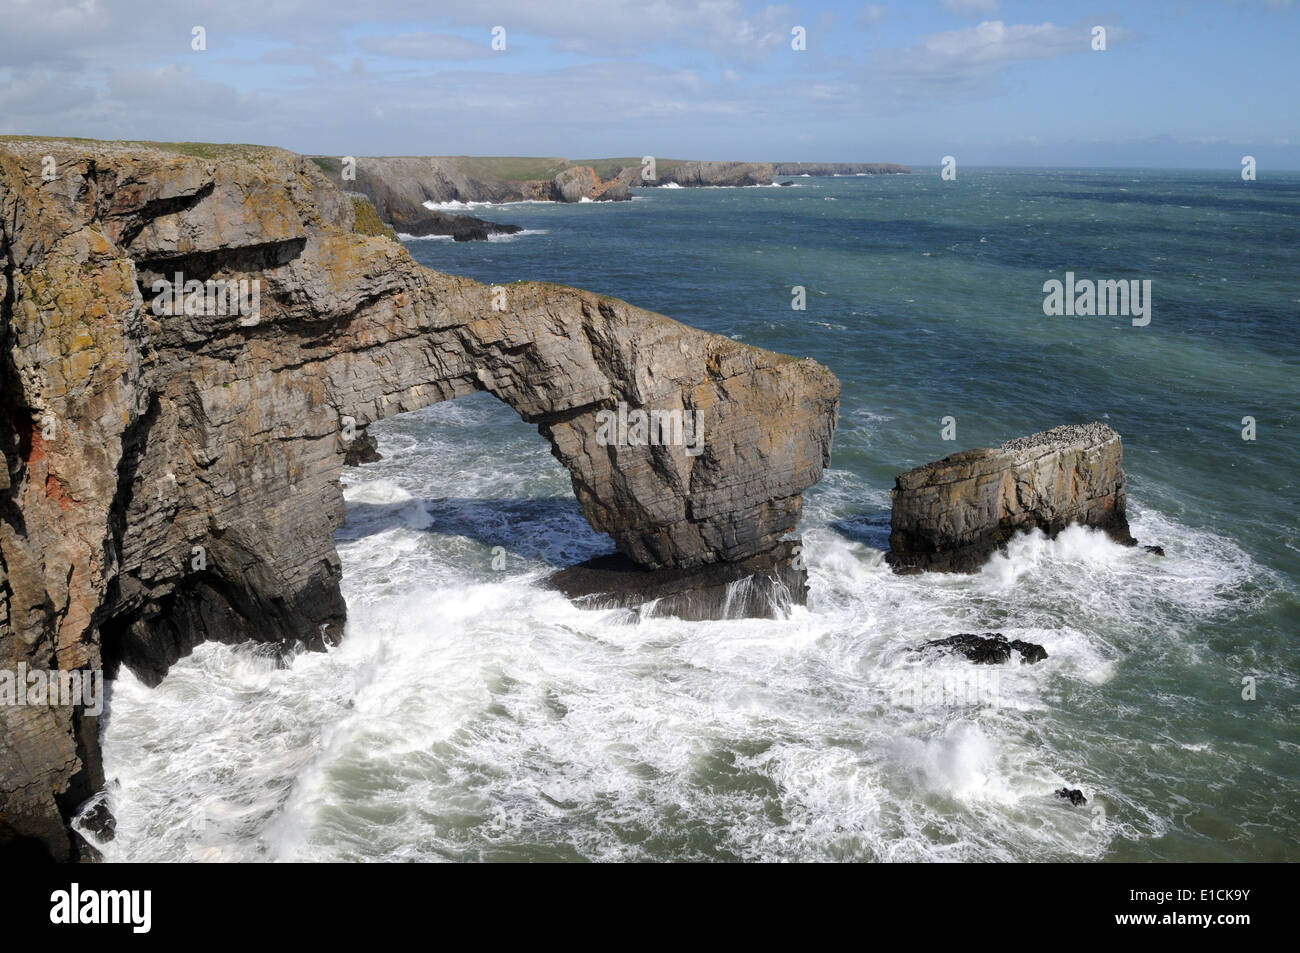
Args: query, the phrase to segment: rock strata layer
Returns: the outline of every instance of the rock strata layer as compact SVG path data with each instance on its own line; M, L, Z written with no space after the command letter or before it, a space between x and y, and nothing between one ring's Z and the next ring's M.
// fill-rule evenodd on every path
M372 421L485 389L509 404L551 444L591 525L641 566L686 568L741 561L772 550L799 521L802 495L827 465L838 403L838 383L826 368L690 328L612 298L561 286L521 282L497 289L423 269L387 237L357 235L354 203L309 160L277 149L158 146L0 138L0 669L112 671L124 663L151 684L199 641L248 639L315 646L339 639L346 621L333 535L345 517L339 478L347 453ZM82 705L0 706L0 849L38 846L59 860L78 856L67 818L102 785L97 720ZM663 440L611 442L601 413L629 409L666 414L692 412L704 435L693 453ZM173 306L164 288L177 281L208 288L256 281L257 307L249 311L197 293Z
M896 572L938 571L974 572L1016 533L1039 528L1052 537L1072 523L1102 529L1121 544L1134 545L1126 517L1125 479L1120 435L1103 423L1065 426L1004 443L999 448L967 450L898 475L892 498L890 549L885 558Z

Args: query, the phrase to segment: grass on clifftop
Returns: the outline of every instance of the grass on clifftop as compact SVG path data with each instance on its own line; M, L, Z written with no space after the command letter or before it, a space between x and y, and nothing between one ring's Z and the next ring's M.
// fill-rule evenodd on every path
M396 243L400 244L397 234L391 226L383 222L373 204L366 197L355 194L350 194L355 214L355 222L354 231L360 235L386 237Z
M570 164L581 166L591 166L602 179L607 179L612 177L624 168L642 168L642 157L624 157L620 158L588 159L575 160ZM655 171L657 176L672 173L687 160L655 157Z
M0 135L0 142L31 143L47 142L54 143L62 142L141 147L188 156L213 159L224 158L256 158L277 150L272 147L250 144L232 144L189 142L164 142L145 140L104 140L82 137L60 136Z

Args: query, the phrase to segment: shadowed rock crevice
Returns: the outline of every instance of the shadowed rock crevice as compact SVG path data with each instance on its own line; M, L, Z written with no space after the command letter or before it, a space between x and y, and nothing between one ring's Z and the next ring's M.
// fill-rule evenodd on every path
M0 140L0 217L5 285L0 426L7 464L0 492L0 665L72 670L126 664L151 685L203 639L322 645L342 637L345 618L334 534L346 515L339 479L347 453L375 420L486 389L536 425L568 472L585 519L641 567L687 570L742 562L773 550L798 523L802 495L828 464L839 384L824 367L710 335L611 298L543 283L505 285L505 308L489 286L423 269L389 238L356 234L354 203L303 158L271 148L212 147L201 157L136 144ZM71 802L97 786L98 747L75 705L0 709L0 842L30 836L61 860L77 852L65 824ZM260 313L154 314L152 280L180 269L186 280L258 281ZM603 439L599 411L617 408L701 415L703 451ZM57 178L42 179L43 156L56 158Z

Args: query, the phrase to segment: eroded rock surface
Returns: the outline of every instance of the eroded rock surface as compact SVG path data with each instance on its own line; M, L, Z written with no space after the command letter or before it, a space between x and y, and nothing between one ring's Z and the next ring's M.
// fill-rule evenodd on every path
M514 284L499 290L421 268L389 238L356 235L353 203L309 160L275 149L191 146L187 154L139 145L0 139L0 451L0 665L93 670L125 663L150 683L201 640L258 640L318 646L341 636L345 618L333 533L345 516L339 478L351 440L374 420L481 390L493 392L536 426L568 469L587 520L641 566L689 568L743 560L774 548L799 520L802 494L828 463L839 384L822 366L740 344L598 294L547 284ZM97 722L78 706L0 707L0 847L38 844L59 860L77 856L65 820L101 783ZM600 436L598 414L623 404L636 409L696 412L705 430L698 456L678 446L611 444ZM258 281L257 314L202 307L155 314L156 284L179 275L186 281Z
M999 448L964 451L900 474L892 493L890 551L885 558L897 572L937 571L974 572L1018 531L1040 529L1052 537L1072 523L1102 529L1121 544L1134 545L1126 517L1125 479L1120 435L1103 423L1065 426L1003 443Z

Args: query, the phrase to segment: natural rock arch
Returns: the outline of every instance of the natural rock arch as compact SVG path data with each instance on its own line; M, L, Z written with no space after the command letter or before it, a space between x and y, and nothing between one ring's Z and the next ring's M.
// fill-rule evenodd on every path
M479 390L492 392L537 426L567 468L586 518L633 560L653 568L740 561L771 548L798 522L802 495L827 465L838 401L838 381L821 365L753 348L587 291L535 283L505 286L505 310L493 288L423 269L392 241L355 235L352 204L308 161L277 150L217 146L193 156L135 145L16 141L0 143L0 240L5 270L0 319L0 436L6 465L0 472L0 650L4 663L73 670L125 663L152 682L202 639L323 642L341 635L345 613L332 534L345 517L339 477L351 427ZM72 707L1 709L0 846L19 835L39 838L56 857L72 848L64 823L71 808L100 785L97 720ZM702 413L706 439L698 457L673 447L608 445L597 438L599 411L631 407ZM258 314L154 314L155 281L258 280ZM44 180L45 156L53 156L57 175Z

